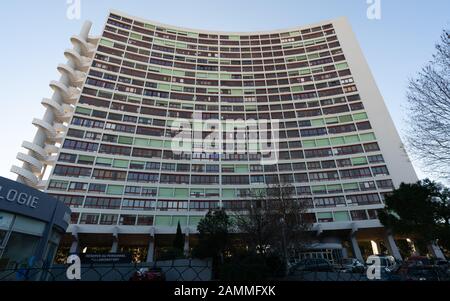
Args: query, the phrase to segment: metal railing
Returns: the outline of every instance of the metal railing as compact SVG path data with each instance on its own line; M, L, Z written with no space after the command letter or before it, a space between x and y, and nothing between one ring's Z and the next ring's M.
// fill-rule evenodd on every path
M211 260L183 259L179 260L164 261L147 264L138 263L132 264L82 264L80 267L80 277L79 281L130 281L142 278L142 282L149 279L141 275L150 272L161 275L153 278L156 282L157 280L178 281L207 281L211 280L212 270ZM0 269L0 281L77 281L68 279L67 272L70 265L59 265L48 267L37 265L30 267L20 267Z

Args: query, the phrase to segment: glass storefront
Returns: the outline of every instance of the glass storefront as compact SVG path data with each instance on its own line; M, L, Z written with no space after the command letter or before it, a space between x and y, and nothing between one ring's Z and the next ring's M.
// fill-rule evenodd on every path
M35 259L33 257L44 232L46 223L18 215L15 215L0 211L0 269L12 269L33 266Z

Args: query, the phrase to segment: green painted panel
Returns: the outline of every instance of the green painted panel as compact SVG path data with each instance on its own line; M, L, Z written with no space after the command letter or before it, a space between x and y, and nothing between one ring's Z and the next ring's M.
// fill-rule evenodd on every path
M124 190L124 186L116 185L108 185L108 187L106 193L112 195L122 195Z
M361 134L360 137L361 141L371 141L376 140L376 137L374 133L370 133L366 134Z
M362 113L358 113L353 115L353 118L355 121L360 120L364 120L368 119L368 117L366 113L364 112Z
M129 161L127 160L123 160L115 159L113 163L113 167L122 168L128 168L129 164Z
M345 143L355 143L360 141L358 135L352 135L350 136L346 136L344 137Z
M172 188L160 188L159 191L159 196L162 197L173 197L174 193L174 189Z
M176 227L178 224L179 221L181 227L186 226L187 226L187 222L188 220L187 216L173 216L172 219L172 226Z
M163 146L163 141L159 140L150 140L150 144L149 145L153 147L162 148Z
M103 158L99 157L96 159L96 163L98 164L105 165L111 165L113 161L113 159L107 158Z
M101 39L100 42L101 45L109 47L113 47L114 46L114 42L104 39Z
M79 155L78 160L78 161L91 162L93 163L95 159L95 157L91 156Z
M348 64L346 63L339 63L341 64L336 64L336 69L339 70L346 69L348 68Z
M316 145L315 140L303 140L302 143L303 147L307 148L316 147Z
M121 136L119 136L118 141L118 143L122 144L126 144L130 145L133 144L133 137Z
M344 138L342 137L335 137L330 139L331 143L333 146L338 145L346 144L345 143Z
M320 139L316 140L316 143L317 147L328 146L330 145L330 143L329 139Z
M85 108L81 107L77 107L75 113L86 115L91 115L92 111L92 109Z
M311 125L314 126L321 126L325 124L323 119L314 119L316 120L311 120Z
M331 212L323 212L321 213L317 213L317 218L320 219L328 219L333 217Z
M189 219L189 226L193 226L196 227L198 224L202 219L202 217L194 216L190 216Z
M188 198L189 196L189 189L187 188L177 188L176 187L174 196L178 198Z
M235 198L236 196L235 189L223 189L222 192L222 197L225 198Z
M355 165L366 165L368 162L366 157L360 157L358 158L351 158L352 164Z
M344 116L340 116L339 118L339 122L341 123L345 123L352 122L353 120L351 115L346 115Z
M336 222L348 221L350 220L349 215L347 211L342 211L344 212L334 212L334 218Z
M249 172L248 165L236 165L235 168L235 172L238 173L247 173Z
M149 143L149 139L139 138L135 138L134 141L134 145L143 146L148 146Z
M155 219L155 226L165 226L170 227L172 223L172 216L156 216Z

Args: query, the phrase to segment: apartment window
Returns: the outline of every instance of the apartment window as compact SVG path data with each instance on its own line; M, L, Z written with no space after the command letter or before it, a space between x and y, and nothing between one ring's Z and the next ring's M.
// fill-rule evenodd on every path
M103 225L113 225L117 224L118 219L118 215L114 214L102 214L100 220L100 224Z
M227 185L233 184L238 185L244 185L249 184L249 177L247 176L222 176L222 184Z
M91 173L91 169L89 168L75 167L70 166L56 165L53 174L58 176L77 177L90 177Z
M369 163L374 164L380 163L384 163L385 162L383 156L381 155L376 155L372 156L368 156L368 159Z
M141 195L144 196L156 196L157 194L157 188L142 187L142 191Z
M106 209L119 209L120 207L121 200L119 199L112 198L98 197L86 197L85 203L84 206L85 208Z
M380 149L378 143L374 142L376 143L372 143L364 144L364 148L365 152L372 152L379 151Z
M353 205L357 205L362 206L367 205L380 204L381 202L380 198L378 194L365 194L363 195L351 195L346 198L350 201L350 203Z
M341 180L342 179L360 178L371 177L372 176L371 172L369 168L363 168L359 169L341 170L339 172L341 176Z
M105 193L107 185L105 184L99 184L91 183L89 186L89 192Z
M129 172L128 177L128 181L133 182L158 182L159 180L159 176L158 174L150 173L143 173Z
M119 220L119 224L122 225L133 225L133 227L136 223L137 216L135 215L121 215Z
M159 170L160 168L160 163L156 162L147 162L145 165L145 169L148 170Z
M84 197L83 196L73 195L58 195L50 194L54 197L65 204L66 205L73 208L78 208L82 206L83 204Z
M74 154L62 153L59 155L59 159L58 159L60 162L75 163L77 158L77 155Z
M93 180L94 179L103 179L110 180L121 181L125 180L126 176L126 172L122 171L109 170L95 169L92 175Z
M368 219L367 214L365 210L358 210L354 211L350 211L351 217L353 221L366 220Z
M88 184L87 183L79 182L70 182L68 189L69 191L73 191L84 192L87 190L88 186Z
M372 167L372 172L374 176L385 176L389 175L389 172L386 166L381 166L377 167Z
M65 181L51 180L48 187L51 190L61 190L65 191L68 187L69 182Z
M143 199L124 199L122 202L122 210L145 210L147 211L154 210L156 205L156 201L155 200Z
M108 154L117 155L129 156L131 152L131 147L118 146L102 144L100 147L99 152L102 153Z
M173 184L189 184L189 180L190 176L188 175L183 175L165 174L161 174L160 181L160 183Z
M142 187L140 186L126 186L124 192L125 195L140 195L141 193Z
M394 189L394 185L392 180L388 179L390 180L380 180L376 181L377 185L379 189Z
M335 171L331 171L333 172L314 172L309 174L310 181L331 181L338 180L339 178L339 176L337 172Z
M191 178L191 184L197 184L195 185L202 184L218 184L219 182L219 176L209 175L192 175Z
M96 152L98 148L98 144L96 143L91 143L67 139L64 141L63 148L65 149L69 149L81 151Z
M334 207L338 206L339 205L345 205L346 203L344 197L338 196L340 197L328 197L314 198L314 205L319 208Z
M80 222L78 223L83 224L98 224L99 218L99 214L98 214L85 213L81 214Z
M137 221L137 225L145 226L149 226L153 225L153 216L147 216L139 215Z

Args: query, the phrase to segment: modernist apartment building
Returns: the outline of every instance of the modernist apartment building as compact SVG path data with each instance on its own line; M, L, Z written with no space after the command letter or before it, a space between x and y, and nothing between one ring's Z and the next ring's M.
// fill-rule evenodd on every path
M393 237L385 231L377 218L377 210L383 207L384 196L401 183L418 181L416 175L348 21L342 18L286 30L238 33L195 30L160 24L111 10L100 37L89 36L90 23L86 23L80 34L71 38L74 48L64 52L69 62L58 66L62 79L50 83L54 96L41 102L47 109L44 118L32 121L38 128L34 141L22 143L28 153L18 153L23 166L12 168L19 181L43 190L72 208L71 224L62 245L75 252L97 247L114 253L139 248L147 250L147 260L152 261L154 249L170 240L179 221L186 236L186 250L195 238L196 225L209 209L222 207L232 212L244 211L250 195L278 181L286 182L295 187L296 197L310 203L309 215L314 221L313 234L318 242L310 248L327 256L350 255L361 258L367 254L367 245L383 245L396 257L400 256ZM180 133L173 127L181 118L190 121L211 121L219 124L226 121L272 120L277 122L279 142L276 160L266 162L260 147L233 153L216 148L202 148L202 139L213 131L203 128L199 139L188 141L190 148L181 150L173 147L174 138Z

